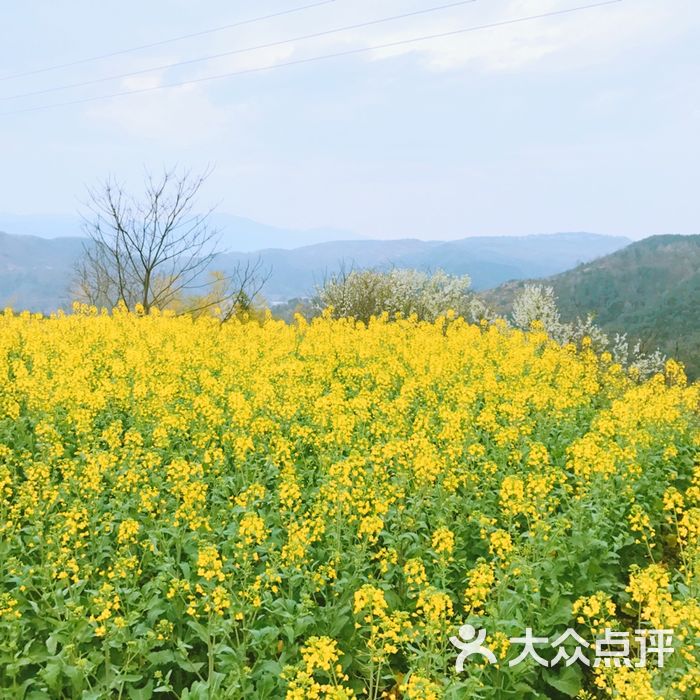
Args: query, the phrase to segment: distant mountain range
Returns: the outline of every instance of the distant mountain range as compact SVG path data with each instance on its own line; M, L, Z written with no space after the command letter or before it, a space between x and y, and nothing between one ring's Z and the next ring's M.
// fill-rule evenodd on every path
M21 235L11 235L0 232L0 308L11 306L16 309L48 312L60 307L68 308L71 302L68 289L73 272L74 264L82 252L84 239L73 237L50 239Z
M612 254L551 277L536 282L553 287L558 299L558 304L563 320L568 321L592 312L598 325L610 333L627 332L629 337L642 340L644 350L651 351L658 347L667 354L684 362L691 377L700 378L700 235L658 235L636 242ZM515 295L528 281L522 280L505 284L482 295L500 313L509 313Z
M474 289L493 287L508 280L551 275L622 248L630 243L629 239L586 233L563 233L515 237L476 237L446 242L410 239L396 240L346 240L318 243L292 249L270 248L254 252L221 253L212 268L230 272L236 265L259 259L270 275L262 293L269 302L277 302L310 295L325 276L340 269L406 267L428 270L442 269L449 273L471 275ZM85 240L78 237L41 238L34 236L0 233L0 305L47 312L70 304L68 288L74 264L81 252ZM266 231L269 227L250 221L250 228Z
M275 227L246 218L215 212L210 215L209 224L220 233L220 250L249 252L269 248L291 249L328 241L358 239L361 237L349 231L330 228L321 228L305 230ZM30 235L53 239L60 237L79 237L83 235L82 222L78 216L56 215L21 215L0 213L0 231L5 231L15 234Z
M253 253L233 253L220 256L218 265L225 270L258 258L272 272L263 294L272 302L307 295L329 274L341 268L412 268L429 271L441 269L451 274L471 276L473 288L482 289L498 285L506 280L548 275L568 269L581 262L592 260L628 245L630 239L585 233L563 233L557 234L510 237L474 237L451 241L423 241L415 239L387 240L337 241L298 248L290 251L271 249Z

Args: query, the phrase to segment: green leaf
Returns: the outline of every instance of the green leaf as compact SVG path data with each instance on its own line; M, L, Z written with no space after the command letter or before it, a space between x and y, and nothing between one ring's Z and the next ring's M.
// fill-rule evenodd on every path
M48 651L50 655L55 655L57 647L57 639L51 634L46 641L46 646Z
M128 695L131 700L148 700L152 697L153 691L153 681L151 680L142 688L130 688L128 691Z
M150 662L156 666L165 665L175 662L175 655L173 651L169 650L161 650L159 651L154 651L149 653L147 657Z
M566 668L557 676L544 675L544 680L551 686L562 693L570 697L574 697L580 692L582 684L582 674L580 668L573 666Z
M177 656L175 660L179 667L184 670L191 673L197 673L204 666L204 662L193 662L186 658L181 656Z

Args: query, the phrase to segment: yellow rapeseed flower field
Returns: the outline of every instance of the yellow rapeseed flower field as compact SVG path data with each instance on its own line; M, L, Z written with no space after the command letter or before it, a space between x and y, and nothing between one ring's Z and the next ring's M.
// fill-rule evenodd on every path
M222 325L213 319L80 309L48 319L5 311L0 322L0 698L404 698L687 698L700 693L700 597L700 427L700 386L687 386L680 366L670 361L664 374L638 384L606 355L553 343L536 327L526 334L498 324L475 326L449 316L434 323L380 318L365 325L325 315L311 322L235 321ZM511 667L509 638L521 636L527 626L538 636L555 637L569 627L589 641L605 630L672 629L674 650L662 667L641 664L633 642L631 665L542 667L531 659ZM458 674L450 638L467 623L483 630L499 664L472 657Z

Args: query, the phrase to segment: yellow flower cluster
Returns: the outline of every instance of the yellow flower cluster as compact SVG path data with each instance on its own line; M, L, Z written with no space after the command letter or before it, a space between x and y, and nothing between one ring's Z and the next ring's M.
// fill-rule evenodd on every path
M356 697L353 690L343 685L343 681L348 681L348 676L343 673L342 666L338 662L340 656L337 641L326 636L309 638L301 649L301 655L303 662L303 668L296 668L290 667L284 670L288 683L286 698L290 700L308 700L312 699L337 700L349 700ZM320 682L313 676L319 672L326 680Z
M97 624L94 631L96 636L101 637L106 634L107 628L105 623L112 618L121 607L121 603L120 598L114 587L110 583L104 582L91 601L96 613L90 616L90 621Z
M365 623L370 624L373 622L373 618L384 618L388 606L383 591L370 584L364 584L354 595L353 610L356 615L361 615Z
M398 652L400 646L412 637L412 626L408 614L402 611L389 612L388 605L383 591L370 584L366 584L354 593L353 610L359 621L354 625L358 629L364 629L368 633L366 642L369 657L371 662L380 666L385 663L390 655ZM435 604L429 611L430 615L444 616L446 609L445 604L435 600Z
M425 566L421 560L416 558L412 558L405 563L403 569L406 581L411 588L421 588L425 586L428 581Z
M301 649L301 655L308 673L312 673L318 670L330 672L332 667L334 667L339 657L337 642L327 637L311 637Z
M432 588L421 590L416 603L416 611L415 615L421 619L421 623L425 626L437 630L446 630L453 615L453 604L451 599L446 593Z
M267 535L267 530L264 519L256 513L248 512L243 516L239 525L239 529L238 533L240 540L238 547L243 549L247 549L253 546L261 544L265 539Z
M426 677L416 674L411 674L407 682L401 686L401 691L404 695L402 696L408 700L438 700L443 697L443 688L437 683Z
M432 549L439 555L441 559L450 560L454 551L455 545L455 537L453 532L447 527L440 527L432 534L431 545Z
M631 575L627 591L630 595L632 600L638 605L640 618L649 621L659 628L663 628L662 621L662 612L665 606L671 602L670 581L670 574L661 564L653 564L641 570L635 566L631 569Z
M19 613L17 600L12 597L9 593L0 593L0 619L4 618L7 619L17 619L21 617L20 611Z
M223 563L215 546L211 545L202 548L199 552L197 560L197 575L208 581L215 579L219 581L224 581L225 577L223 570Z
M646 668L633 668L622 666L611 671L602 667L596 669L595 682L596 686L605 691L608 696L622 700L662 700L663 696L656 692L653 687L651 671Z
M129 544L135 541L140 529L140 525L139 522L133 519L128 519L121 522L118 528L117 540L120 545Z
M649 516L639 504L634 504L628 517L630 528L633 533L639 533L636 539L636 543L643 542L648 545L650 549L656 546L654 541L655 533L651 524L651 520Z
M687 697L698 688L700 616L700 385L688 385L678 363L643 383L589 347L559 346L538 327L522 333L500 323L472 325L454 316L426 324L413 317L359 323L325 314L310 322L236 319L222 325L213 318L79 308L71 315L0 314L0 640L0 687L27 697L145 697L156 678L159 694L170 696L329 698L517 697L526 686L542 697L551 692L552 669L514 668L500 675L483 664L469 664L458 678L450 639L463 624L486 627L487 639L504 662L516 619L541 634L555 634L568 626L584 630L674 628L674 650L663 673L621 667L583 675L582 697ZM560 675L556 683L573 686L575 675Z
M501 560L505 559L509 553L513 550L513 544L511 534L501 529L496 529L490 536L490 543L489 550L492 555Z
M495 582L495 574L492 565L486 562L480 562L472 569L467 573L468 587L464 590L465 609L468 613L477 614L481 611L490 592Z
M594 635L602 634L605 628L612 626L615 618L616 610L616 606L611 597L603 591L599 591L593 595L577 599L572 606L572 613L580 625L585 625L590 631Z

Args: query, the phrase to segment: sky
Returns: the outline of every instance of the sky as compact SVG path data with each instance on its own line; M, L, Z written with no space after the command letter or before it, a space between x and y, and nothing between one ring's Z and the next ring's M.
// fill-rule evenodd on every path
M658 233L700 233L697 172L700 161L700 4L695 0L629 0L526 21L510 21L578 7L596 0L479 0L352 30L330 30L448 4L450 0L262 0L251 2L174 0L30 1L0 5L0 212L17 215L75 215L88 187L112 174L137 193L145 171L177 166L198 171L214 167L201 194L203 207L217 204L219 211L286 228L330 227L376 238L448 239L469 236L587 231L639 238ZM45 72L28 72L212 29L311 4L302 11ZM380 49L374 47L468 28L472 31ZM133 75L63 90L54 88L138 71ZM168 68L162 66L223 53L230 55ZM104 95L146 89L140 93L105 99ZM350 51L354 53L316 61L307 59ZM152 91L171 82L201 81ZM286 40L322 32L314 39ZM239 74L215 80L205 79L225 73ZM272 42L278 46L248 50ZM52 89L41 95L16 96Z

